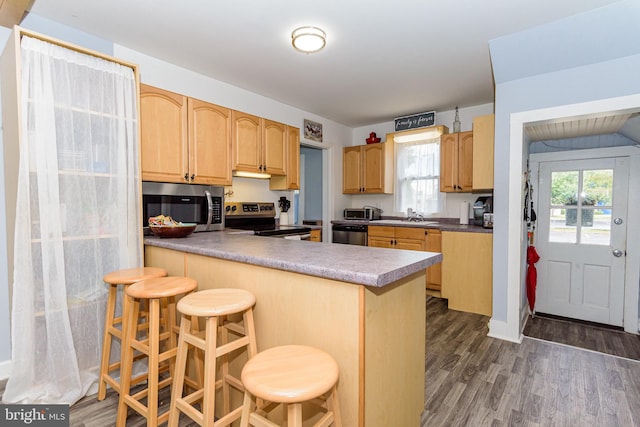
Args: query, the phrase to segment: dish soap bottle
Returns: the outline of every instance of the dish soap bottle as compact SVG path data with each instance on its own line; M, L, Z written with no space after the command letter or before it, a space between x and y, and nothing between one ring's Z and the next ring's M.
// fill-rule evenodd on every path
M455 110L455 116L453 124L453 133L459 133L461 128L461 123L459 119L458 108L456 105Z

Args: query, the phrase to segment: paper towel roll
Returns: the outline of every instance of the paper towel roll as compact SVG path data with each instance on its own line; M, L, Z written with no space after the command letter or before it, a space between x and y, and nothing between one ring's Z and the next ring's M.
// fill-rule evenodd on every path
M289 220L288 213L286 212L281 212L280 215L279 221L279 225L287 225L289 224Z
M465 201L462 201L460 205L460 223L461 225L465 225L469 223L469 202Z

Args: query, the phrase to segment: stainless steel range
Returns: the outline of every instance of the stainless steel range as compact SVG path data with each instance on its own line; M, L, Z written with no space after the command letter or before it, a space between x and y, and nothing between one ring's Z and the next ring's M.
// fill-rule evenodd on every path
M310 240L311 227L291 225L276 225L275 214L276 213L275 204L271 202L225 202L225 226L229 229L248 230L253 231L255 235L271 237L276 237L300 240Z

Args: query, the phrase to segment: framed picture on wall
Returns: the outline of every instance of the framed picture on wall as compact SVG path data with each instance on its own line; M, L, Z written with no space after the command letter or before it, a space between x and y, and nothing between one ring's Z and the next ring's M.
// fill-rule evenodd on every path
M312 141L321 142L323 141L323 133L322 124L304 118L304 138Z

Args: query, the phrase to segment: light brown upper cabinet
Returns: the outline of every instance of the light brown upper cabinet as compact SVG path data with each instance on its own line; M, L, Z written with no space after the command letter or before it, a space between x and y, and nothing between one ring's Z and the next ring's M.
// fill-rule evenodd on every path
M300 190L300 129L286 125L287 153L287 162L286 175L275 175L270 178L270 190Z
M390 140L389 142L347 147L343 147L343 194L366 194L385 193L389 194L393 192L393 180L394 170L393 163L394 159L393 144Z
M473 166L473 131L466 132L446 134L441 135L440 150L441 161L440 166L440 192L472 192Z
M489 191L493 189L494 169L494 154L495 114L475 117L473 121L473 191Z
M233 166L233 170L257 173L268 173L274 175L286 175L287 147L287 127L283 124L234 110L232 114Z
M209 185L231 185L231 110L223 107L154 87L141 84L140 101L140 110L142 179L148 181L204 184Z

